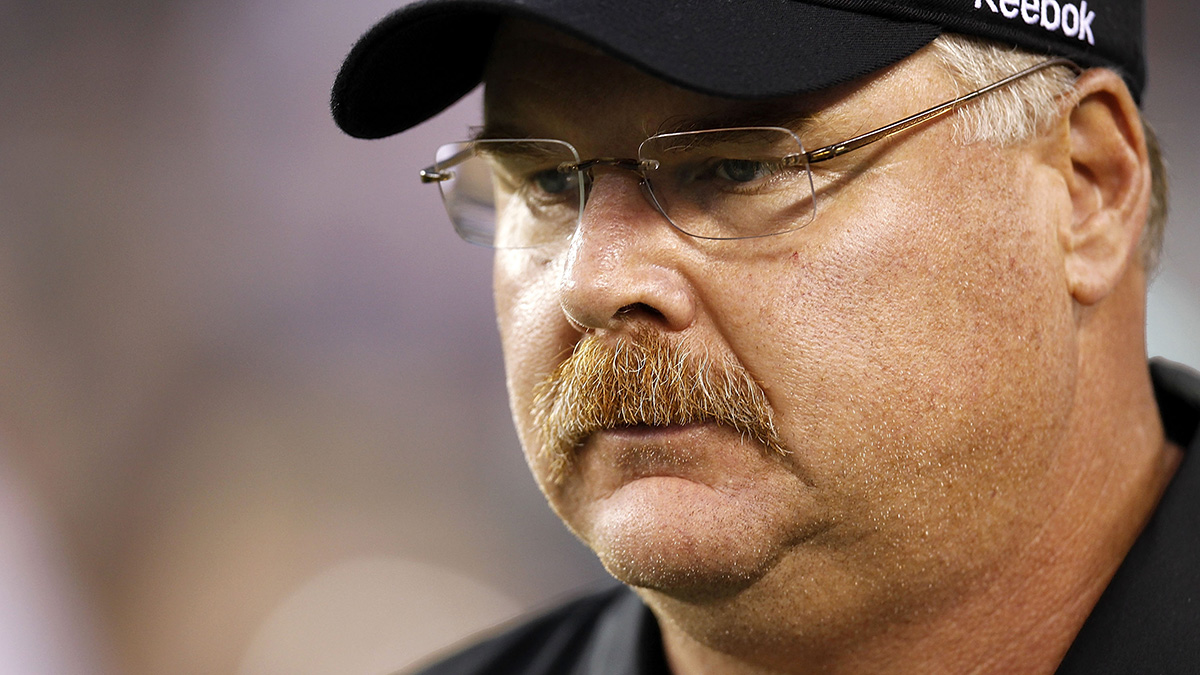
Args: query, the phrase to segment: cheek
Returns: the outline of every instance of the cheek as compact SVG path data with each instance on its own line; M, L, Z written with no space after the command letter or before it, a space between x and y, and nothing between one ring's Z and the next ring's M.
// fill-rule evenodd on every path
M506 381L513 418L528 459L533 464L531 449L536 448L530 411L534 388L556 366L556 358L571 345L571 330L562 317L557 298L558 264L552 260L537 258L528 253L515 251L497 251L494 262L493 290L506 373Z
M790 279L760 311L781 335L782 348L793 350L784 361L798 377L811 378L811 368L840 370L850 379L832 383L835 389L885 387L895 397L925 393L936 399L967 395L965 403L995 388L1012 374L1063 361L1062 347L1069 343L1071 309L1052 221L1042 206L1011 193L1023 179L1021 172L1008 165L972 174L960 171L911 185L905 180L885 181L850 197L853 209L832 209L824 228L798 251ZM937 196L912 191L938 184ZM994 180L1003 167L1012 180Z
M765 299L743 322L765 328L760 335L741 335L748 367L765 382L789 440L812 474L823 477L833 496L879 519L881 511L915 522L945 520L944 506L952 502L965 514L991 500L999 486L1028 496L1050 459L1047 452L1070 410L1075 359L1069 296L1060 274L1052 225L1057 207L1032 204L1009 193L1022 179L990 180L995 171L966 177L960 173L936 198L904 191L914 189L900 181L854 195L853 209L829 210L800 241L796 257L777 260L771 277L785 280L756 294Z

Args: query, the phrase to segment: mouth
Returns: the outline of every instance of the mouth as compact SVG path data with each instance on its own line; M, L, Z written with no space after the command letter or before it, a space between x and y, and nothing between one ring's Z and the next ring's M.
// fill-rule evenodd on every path
M535 389L532 407L534 425L541 431L541 452L552 484L562 481L580 456L597 443L625 447L704 445L719 438L724 442L753 440L779 454L786 454L774 425L764 390L742 366L732 359L709 358L705 350L691 350L654 332L636 335L616 344L588 337L577 343L572 353ZM720 430L720 434L703 433L706 438L694 437L700 430Z
M704 427L717 427L717 422L693 422L695 423L660 425L642 423L630 425L620 425L594 433L607 435L616 438L634 441L644 441L674 438Z
M728 443L733 435L741 440L742 434L731 428L710 420L698 422L659 425L644 423L617 426L594 431L578 446L581 453L594 446L601 446L609 448L620 448L632 453L659 452L686 453L689 448L706 447L718 440Z
M635 424L596 431L587 438L580 449L584 462L595 461L615 469L623 482L654 477L684 478L706 483L718 482L722 473L716 467L734 459L737 452L731 448L745 441L736 430L711 422L665 425Z

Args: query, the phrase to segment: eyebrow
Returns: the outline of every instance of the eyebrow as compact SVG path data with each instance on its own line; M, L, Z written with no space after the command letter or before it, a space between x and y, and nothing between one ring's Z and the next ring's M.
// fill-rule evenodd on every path
M549 159L556 159L560 162L566 158L535 142L521 143L490 144L483 144L477 147L480 153L496 158L500 161L512 162L516 161L537 162ZM512 137L504 137L505 140L528 140L532 141L537 139L512 139ZM487 141L496 139L484 138L479 140Z

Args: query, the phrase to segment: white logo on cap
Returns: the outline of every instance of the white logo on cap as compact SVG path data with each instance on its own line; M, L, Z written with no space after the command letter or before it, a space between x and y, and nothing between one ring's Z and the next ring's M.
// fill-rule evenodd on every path
M1095 18L1095 12L1089 10L1087 0L1083 0L1078 7L1072 3L1055 0L975 0L974 6L977 11L986 5L988 9L1009 19L1015 19L1019 16L1028 25L1039 25L1046 30L1053 32L1061 30L1066 36L1085 40L1091 45L1096 44L1091 25Z

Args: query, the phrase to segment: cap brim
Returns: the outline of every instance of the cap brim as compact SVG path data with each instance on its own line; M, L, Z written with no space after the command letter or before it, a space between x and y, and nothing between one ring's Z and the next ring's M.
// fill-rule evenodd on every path
M444 110L480 83L497 24L503 17L519 17L541 23L589 43L665 81L705 94L744 99L777 97L820 90L857 79L899 61L932 41L941 31L936 25L898 20L808 4L798 0L756 0L752 5L722 0L686 4L620 0L565 2L561 0L425 0L392 13L367 32L350 51L338 75L331 95L334 120L350 136L379 139L406 130Z

